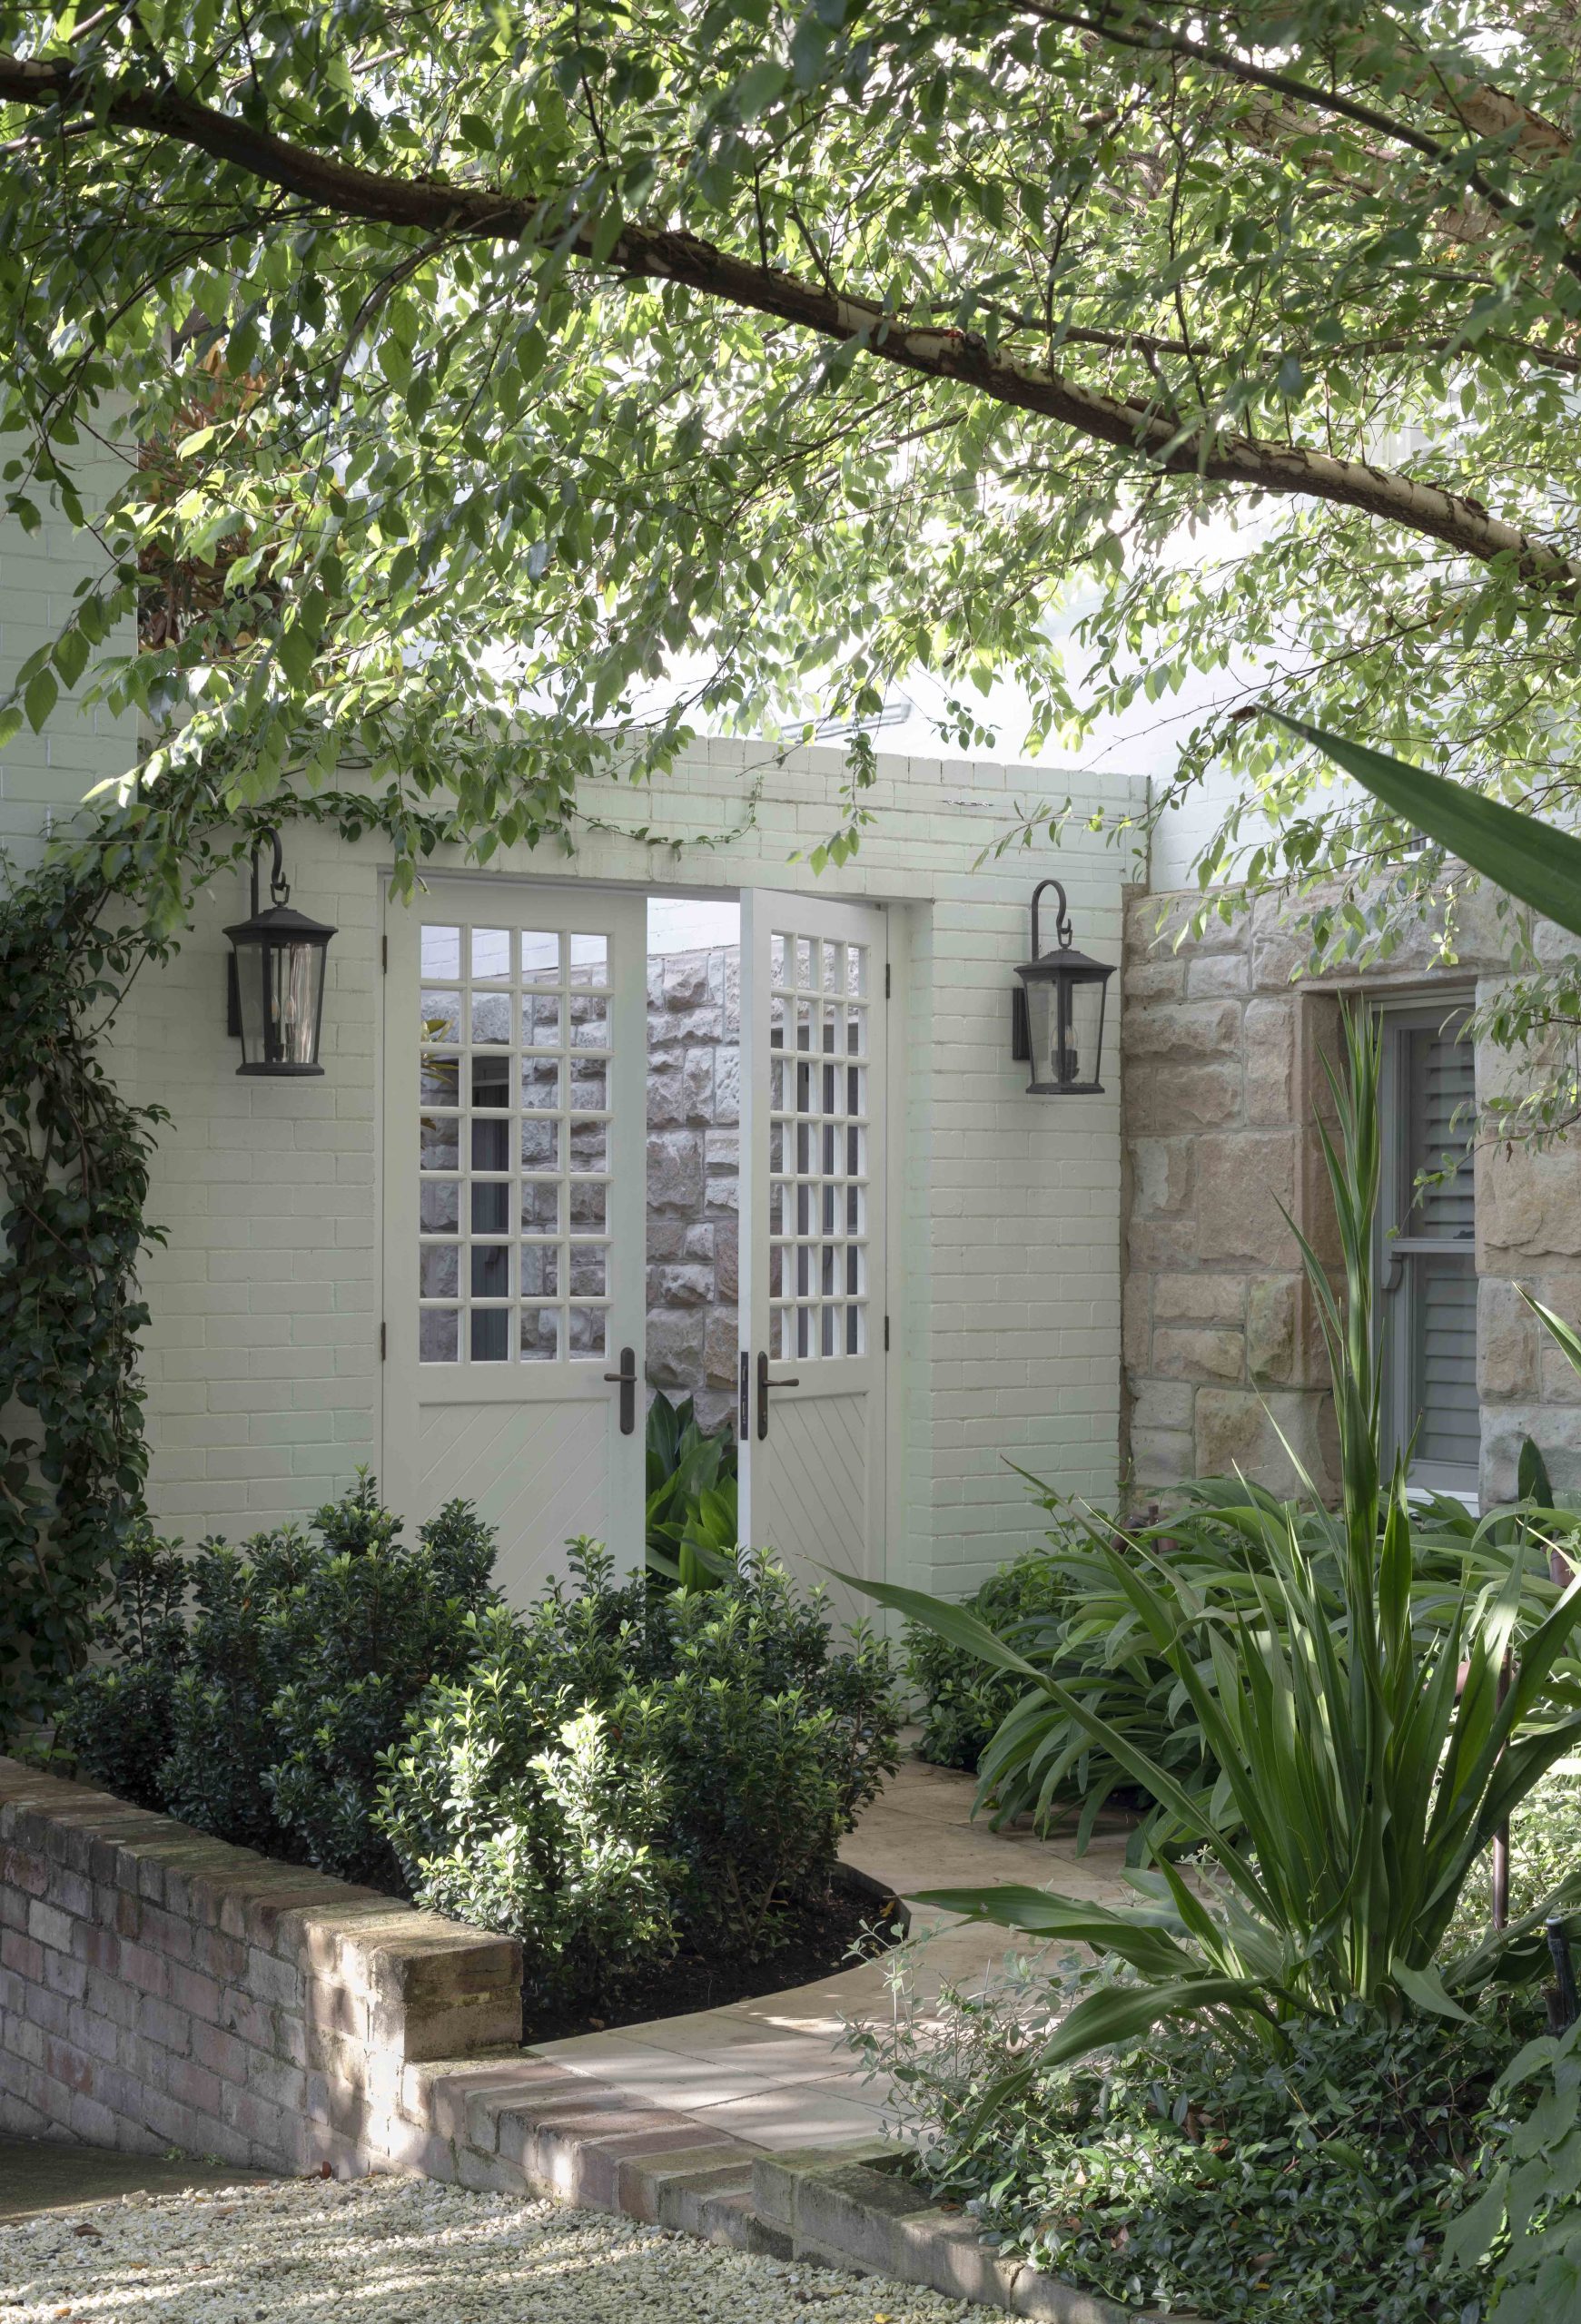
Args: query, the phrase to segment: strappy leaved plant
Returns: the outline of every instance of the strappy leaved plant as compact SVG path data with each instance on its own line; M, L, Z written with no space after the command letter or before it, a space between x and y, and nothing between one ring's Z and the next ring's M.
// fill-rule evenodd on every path
M1156 1798L1204 1854L1209 1875L1198 1882L1157 1850L1151 1868L1129 1875L1142 1901L1126 1911L1023 1887L934 1890L918 1899L1034 1936L1081 1943L1135 1973L1091 1994L1019 2070L1018 2078L1141 2033L1160 2019L1221 2008L1242 2014L1276 2043L1281 2020L1364 2006L1391 2024L1417 2012L1462 2016L1489 1980L1525 1965L1551 1903L1448 1965L1438 1958L1457 1903L1499 1827L1550 1766L1581 1739L1581 1708L1556 1671L1581 1611L1581 1585L1571 1584L1529 1628L1523 1623L1523 1561L1512 1555L1497 1584L1464 1583L1433 1626L1413 1620L1413 1524L1402 1461L1380 1477L1372 1243L1379 1167L1377 1040L1359 1019L1347 1019L1343 1072L1331 1074L1339 1136L1319 1125L1342 1252L1343 1298L1308 1240L1298 1239L1332 1370L1342 1469L1339 1508L1282 1506L1249 1495L1246 1521L1259 1535L1240 1606L1212 1601L1151 1541L1092 1527L1092 1549L1155 1654L1172 1669L1220 1771L1213 1791L1191 1793L1127 1733L957 1606L891 1585L865 1584L874 1597L1042 1691Z

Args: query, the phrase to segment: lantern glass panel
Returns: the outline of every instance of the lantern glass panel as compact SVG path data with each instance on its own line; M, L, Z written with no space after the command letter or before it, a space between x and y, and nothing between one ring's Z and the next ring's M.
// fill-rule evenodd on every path
M243 1057L245 1065L311 1068L316 1065L325 950L321 943L298 939L283 942L240 943L235 948Z
M1076 983L1069 988L1069 1020L1064 1070L1058 1078L1067 1082L1094 1083L1099 1079L1101 1034L1105 986L1096 979Z

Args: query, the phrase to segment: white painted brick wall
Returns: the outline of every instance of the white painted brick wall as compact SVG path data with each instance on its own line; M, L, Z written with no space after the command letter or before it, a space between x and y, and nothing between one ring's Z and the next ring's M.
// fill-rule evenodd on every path
M36 860L46 814L58 823L95 785L124 771L134 754L134 722L80 707L81 686L62 697L42 734L25 729L0 754L0 847L20 869ZM15 520L0 520L0 692L8 689L23 662L42 645L54 639L73 613L75 586L86 576L103 574L104 556L90 534L77 532L35 494L46 518L37 532L28 535ZM114 453L88 454L85 449L79 473L86 504L100 507L117 472ZM133 625L125 623L120 650L131 651Z
M1108 1094L1063 1103L1030 1098L1009 1053L1009 990L1028 942L1026 907L1034 877L1058 869L1085 950L1119 960L1125 858L1078 829L1052 859L1019 854L977 865L1019 798L1069 787L1081 806L1129 799L1129 785L1042 769L884 756L869 799L878 816L855 862L819 881L789 858L836 827L843 758L814 750L776 769L760 746L712 742L650 793L604 785L588 805L609 824L717 843L673 854L607 832L589 833L570 865L557 852L498 858L487 876L579 877L651 887L817 889L890 904L901 1097L890 1130L900 1149L889 1257L894 1377L890 1575L954 1590L970 1589L1037 1531L1013 1461L1068 1492L1107 1500L1117 1483L1120 1361L1118 993L1111 987ZM287 842L296 901L340 929L330 956L321 1083L242 1081L224 1024L224 923L245 913L244 880L229 875L201 897L192 934L169 969L141 980L114 1037L124 1087L173 1114L160 1142L151 1212L169 1235L144 1269L153 1316L145 1364L155 1514L188 1541L307 1514L380 1454L380 934L387 905L380 851L297 827ZM127 727L62 702L43 737L21 736L0 758L0 837L21 862L35 848L46 810L57 818L130 758ZM56 518L37 537L0 531L0 670L13 668L62 618L87 552ZM761 776L764 793L746 829L748 785Z
M901 1060L900 1207L891 1233L890 1298L897 1381L891 1578L967 1590L1038 1531L1013 1461L1068 1492L1107 1501L1117 1485L1120 1374L1118 998L1112 986L1107 1094L1064 1103L1031 1098L1009 1054L1009 991L1028 942L1026 902L1047 858L1019 855L976 865L1019 797L1068 780L1042 770L884 758L875 797L879 818L855 862L818 881L786 856L835 827L842 760L817 750L771 773L751 831L675 859L603 832L588 836L574 861L521 851L479 876L577 877L650 886L818 888L888 903L897 973L893 1051ZM340 928L330 954L321 1083L242 1081L223 1024L224 923L246 910L239 877L206 893L180 960L140 990L125 1036L126 1078L173 1112L155 1176L153 1211L171 1232L146 1268L153 1317L147 1364L155 1512L189 1541L212 1529L236 1535L313 1509L380 1453L379 936L386 891L376 842L351 847L299 825L287 841L294 901ZM586 803L606 822L698 835L735 827L759 751L716 741L698 746L674 779L637 796L611 784ZM1119 960L1125 859L1095 837L1076 833L1057 860L1083 948ZM1099 793L1076 776L1080 803Z

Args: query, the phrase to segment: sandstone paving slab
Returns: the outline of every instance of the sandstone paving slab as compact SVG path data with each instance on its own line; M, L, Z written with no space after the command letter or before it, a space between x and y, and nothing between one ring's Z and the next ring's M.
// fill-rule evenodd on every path
M889 2013L889 1964L881 1956L842 1968L803 1986L680 2016L535 2045L535 2053L568 2070L760 2145L775 2147L846 2143L879 2130L888 2093L882 2080L865 2080L846 2039L850 2026ZM1129 1825L1116 1817L1081 1857L1069 1833L1043 1839L1025 1827L996 1831L970 1814L975 1788L972 1777L910 1759L902 1767L842 1846L845 1861L903 1897L921 1888L1011 1882L1059 1888L1080 1897L1117 1904L1131 1895L1122 1877ZM919 1907L913 1915L913 1935L925 1939L911 1953L912 1990L925 2005L945 1984L969 1986L990 1974L1010 1952L1047 1950L1014 1943L1000 1929Z

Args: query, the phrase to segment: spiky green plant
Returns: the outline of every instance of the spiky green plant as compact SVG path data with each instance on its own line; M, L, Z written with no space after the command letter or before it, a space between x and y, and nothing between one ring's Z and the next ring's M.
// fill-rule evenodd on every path
M1220 1773L1212 1793L1189 1792L1127 1733L956 1606L891 1585L856 1585L1042 1691L1153 1796L1210 1862L1210 1878L1197 1884L1165 1856L1130 1876L1144 1901L1125 1912L1028 1888L934 1890L918 1899L1034 1936L1079 1942L1131 1967L1135 1980L1106 1985L1078 2004L1017 2077L1142 2033L1160 2019L1221 2008L1243 2014L1277 2043L1281 2020L1363 2005L1391 2024L1416 2012L1461 2017L1487 1982L1528 1958L1531 1936L1556 1899L1446 1966L1438 1956L1459 1896L1496 1832L1546 1769L1581 1738L1581 1709L1552 1679L1576 1625L1581 1585L1572 1584L1523 1632L1523 1561L1511 1556L1496 1583L1463 1582L1431 1625L1413 1620L1413 1519L1400 1459L1385 1484L1380 1473L1372 1252L1379 1166L1377 1037L1359 1017L1346 1017L1343 1070L1330 1073L1339 1137L1319 1127L1342 1251L1342 1297L1307 1238L1297 1236L1332 1371L1340 1452L1339 1506L1328 1512L1308 1482L1301 1506L1249 1494L1242 1521L1254 1539L1240 1604L1211 1600L1149 1541L1090 1528L1092 1551L1152 1651L1171 1669ZM1518 1638L1507 1689L1500 1675Z

